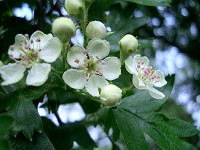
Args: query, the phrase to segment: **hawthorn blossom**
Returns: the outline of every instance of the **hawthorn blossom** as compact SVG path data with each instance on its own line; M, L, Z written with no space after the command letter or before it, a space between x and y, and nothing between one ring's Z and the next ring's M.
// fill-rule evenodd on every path
M30 40L28 36L28 35L17 34L15 38L15 44L10 46L8 53L9 57L15 61L15 63L10 63L6 65L1 66L0 69L0 74L4 81L0 84L3 85L7 85L15 83L19 81L23 78L24 74L27 68L28 70L29 68L28 73L26 80L26 85L38 86L42 85L48 79L48 75L51 69L51 65L48 63L51 63L55 61L59 56L61 52L61 45L59 39L55 37L54 38L52 34L47 34L47 35L40 31L36 31L31 35Z
M113 80L117 78L118 78L121 73L121 64L119 59L115 57L110 57L104 58L109 54L110 48L110 47L109 43L105 40L98 39L94 39L89 41L87 48L87 51L84 47L76 45L71 48L67 55L67 61L68 63L72 68L64 72L63 76L63 80L64 80L66 84L75 89L82 89L85 87L86 91L93 96L99 97L99 93L98 88L101 88L109 84L107 80Z
M149 66L149 61L147 57L142 57L138 54L139 55L135 55L133 59L130 55L126 60L125 63L126 70L131 74L133 74L133 78L132 81L134 86L139 89L146 89L153 98L157 99L161 99L165 97L165 95L161 92L154 88L153 86L157 87L161 87L165 85L167 83L164 76L163 72L162 72L159 70L155 70L151 67L153 66Z

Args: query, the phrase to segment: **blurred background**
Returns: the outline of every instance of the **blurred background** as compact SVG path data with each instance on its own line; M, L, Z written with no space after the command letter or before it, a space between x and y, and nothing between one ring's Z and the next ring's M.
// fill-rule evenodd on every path
M157 7L140 5L122 0L95 0L89 11L89 21L96 20L104 22L108 31L116 32L112 37L112 35L107 38L111 45L111 50L114 54L120 50L117 44L123 34L130 33L138 38L140 46L137 52L148 57L149 57L151 64L156 68L162 70L166 75L171 74L176 74L175 83L171 97L166 103L161 110L172 117L177 117L193 123L200 129L200 2L197 0L186 0L172 1L169 6L161 6ZM64 0L19 0L15 1L11 0L0 0L0 58L4 63L8 63L8 59L7 52L9 45L13 44L15 35L19 33L24 34L28 33L30 35L36 30L40 30L46 33L51 32L51 25L53 20L60 16L66 16L68 15L64 8ZM85 117L85 113L81 106L77 103L72 103L67 105L63 104L58 108L58 112L63 122L72 122L80 120ZM88 125L88 129L91 136L95 141L98 141L99 146L109 146L111 143L100 126L96 126L96 127ZM47 109L43 108L38 108L40 115L52 119L55 124L58 125L57 119L54 114L49 114ZM77 36L72 39L72 43L77 44L82 44L83 38L80 30L77 30ZM198 141L198 137L187 139L197 147L200 147L200 141ZM156 146L152 142L152 147ZM78 24L75 19L73 20ZM41 103L38 107L42 105Z

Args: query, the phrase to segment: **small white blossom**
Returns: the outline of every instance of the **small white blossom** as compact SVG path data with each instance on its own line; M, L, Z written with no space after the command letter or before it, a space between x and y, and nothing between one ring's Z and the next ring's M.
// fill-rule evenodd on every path
M117 78L118 78L121 73L121 66L120 61L118 58L114 57L109 57L105 58L109 53L110 47L109 43L107 41L99 39L94 39L90 41L89 41L87 49L87 51L84 47L76 45L70 49L70 50L67 55L67 60L68 64L74 69L70 69L64 72L63 77L64 80L66 84L75 89L82 89L85 87L86 91L93 96L99 97L99 93L98 88L101 88L109 84L107 80L113 80Z
M19 81L23 78L25 70L30 69L27 76L26 80L26 84L28 85L39 86L43 84L48 79L48 75L51 69L51 65L48 63L51 63L55 61L59 56L61 52L61 46L60 41L51 34L47 35L40 31L36 31L31 35L30 40L27 34L25 36L21 34L16 35L15 40L15 44L10 46L9 50L8 51L9 57L15 61L15 63L11 63L7 65L4 65L0 67L0 74L4 81L0 84L3 85L7 85L15 83ZM47 63L42 63L42 61L46 62Z
M128 72L134 75L132 81L134 86L139 89L144 89L148 90L150 95L154 98L157 99L161 99L165 97L165 95L161 92L154 88L153 86L157 87L161 87L165 85L167 83L164 76L163 72L162 72L159 70L153 70L152 66L149 66L149 61L147 57L142 57L139 55L135 55L133 59L131 56L127 58L125 62L125 66Z

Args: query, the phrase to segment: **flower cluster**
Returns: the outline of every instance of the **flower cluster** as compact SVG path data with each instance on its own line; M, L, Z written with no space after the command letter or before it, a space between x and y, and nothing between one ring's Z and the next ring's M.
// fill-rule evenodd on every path
M109 56L110 50L110 43L104 39L107 35L106 28L102 22L96 21L91 22L84 28L84 36L87 38L83 46L81 45L76 45L67 48L70 44L70 40L75 34L76 30L75 25L70 18L60 17L55 19L52 25L52 31L56 38L51 34L44 34L43 32L39 31L34 32L31 36L19 34L15 36L15 44L10 46L8 52L9 58L15 62L4 65L0 60L0 74L3 81L1 85L7 85L16 83L22 79L27 69L26 85L39 86L45 83L47 80L52 67L50 63L55 62L62 53L63 63L64 65L62 75L63 80L67 85L73 89L86 93L101 102L102 106L107 107L114 107L120 104L124 91L112 83L112 80L118 79L121 74L121 65L125 63L125 67L129 73L133 75L132 83L136 88L148 90L151 96L156 99L161 99L165 97L165 95L153 87L162 87L167 83L162 72L158 70L154 70L153 67L149 66L149 61L147 57L142 57L139 55L135 55L132 59L131 55L137 50L138 44L138 40L133 35L127 34L119 41L120 53L120 59L113 56ZM85 10L86 5L90 5L93 1L72 1L68 0L66 3L66 8L70 14L78 18L81 18L81 11ZM76 12L74 7L80 11L80 12ZM64 67L67 62L68 68Z

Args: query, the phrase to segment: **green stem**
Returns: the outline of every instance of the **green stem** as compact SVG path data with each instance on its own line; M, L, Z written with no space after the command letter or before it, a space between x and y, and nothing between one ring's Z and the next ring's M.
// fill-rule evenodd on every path
M129 87L125 88L122 89L123 96L127 91L129 91L134 89L134 86L131 84Z
M57 70L51 66L51 70L55 73L59 75L62 75L63 72Z
M84 36L84 42L83 46L86 47L87 45L87 40L86 31L87 21L88 13L88 9L86 9L86 11L84 13L84 17L82 21L81 20L81 24Z
M101 100L99 98L91 96L90 94L85 91L86 90L81 89L80 91L83 93L88 97L93 100L101 103Z
M62 55L63 61L62 59L63 63L62 61L63 65L63 73L65 71L66 67L66 58L68 45L70 43L66 42L68 43L64 43L62 49Z

